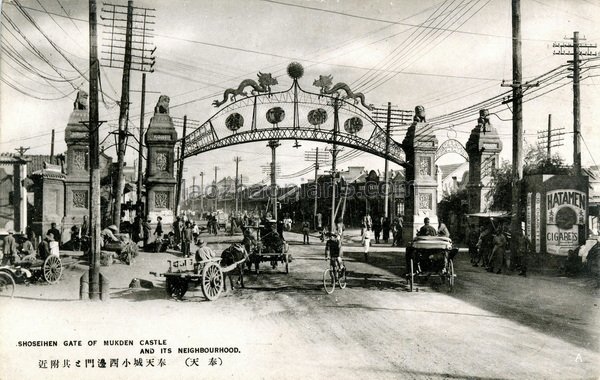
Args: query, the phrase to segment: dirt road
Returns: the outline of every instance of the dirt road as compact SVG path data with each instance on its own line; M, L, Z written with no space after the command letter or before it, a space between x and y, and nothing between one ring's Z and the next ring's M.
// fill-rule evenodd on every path
M298 235L288 234L294 259L287 276L280 267L273 271L265 262L259 275L247 274L245 289L237 289L213 302L205 301L199 289L188 292L182 302L165 297L164 281L151 277L147 272L165 270L168 254L141 253L134 266L118 264L103 269L111 283L111 301L104 303L78 301L79 276L85 268L84 263L71 265L58 285L18 285L14 300L0 299L0 379L42 377L48 379L80 378L151 379L178 378L315 379L329 377L375 379L448 378L567 379L596 378L600 375L598 295L584 280L539 276L523 277L491 274L470 266L461 252L455 266L458 277L454 292L449 293L432 278L416 292L409 293L403 278L403 254L392 248L378 246L373 248L369 262L365 263L359 246L346 247L346 263L349 270L348 287L328 295L323 291L322 272L326 266L322 244L301 245ZM129 289L128 285L133 277L154 280L154 289ZM59 347L19 347L19 342L55 341ZM199 352L212 346L237 352ZM65 346L65 341L81 341L82 346ZM229 243L224 241L212 246L223 250ZM104 359L108 368L98 368L99 359ZM86 359L96 363L92 369ZM109 345L129 342L133 345Z

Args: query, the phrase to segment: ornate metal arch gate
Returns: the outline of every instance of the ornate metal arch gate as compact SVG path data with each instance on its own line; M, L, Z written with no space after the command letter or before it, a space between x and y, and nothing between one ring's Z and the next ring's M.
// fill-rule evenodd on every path
M321 76L312 83L320 89L320 93L309 92L301 88L298 82L305 70L299 63L291 63L288 67L288 74L293 80L292 86L284 91L272 92L270 87L278 84L277 80L269 74L258 73L258 83L249 79L245 80L235 89L226 89L222 102L217 100L212 104L218 107L230 101L231 96L231 103L220 109L197 129L181 139L184 147L183 158L188 158L205 152L238 144L274 140L309 140L345 146L386 158L399 165L405 165L405 156L400 144L392 139L387 139L385 130L378 125L365 110L370 110L371 106L365 104L363 94L353 93L345 83L333 84L331 76ZM247 87L253 87L252 93L248 94L243 90ZM240 95L242 99L234 99ZM344 128L339 127L341 121ZM362 107L358 106L359 100ZM387 140L389 144L386 150Z

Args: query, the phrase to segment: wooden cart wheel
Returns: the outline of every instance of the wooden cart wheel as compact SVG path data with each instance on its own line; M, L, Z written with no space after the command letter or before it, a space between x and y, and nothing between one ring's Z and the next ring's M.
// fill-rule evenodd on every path
M407 277L409 284L409 291L411 292L413 291L414 277L414 265L412 257L410 260L410 272Z
M188 283L186 279L178 277L167 277L165 287L166 292L169 297L175 298L179 300L183 299L184 296L188 289Z
M9 274L4 272L0 272L0 298L4 297L7 298L12 298L14 293L15 283L13 277Z
M455 277L453 265L453 260L449 258L447 272L448 279L447 277L448 289L451 293L452 292L454 287Z
M202 291L205 297L210 301L212 301L218 298L223 289L224 283L224 278L223 273L219 265L214 262L206 264L202 272Z
M62 265L61 261L59 257L55 255L51 255L46 258L43 264L42 268L44 279L50 284L54 284L58 282L62 274Z

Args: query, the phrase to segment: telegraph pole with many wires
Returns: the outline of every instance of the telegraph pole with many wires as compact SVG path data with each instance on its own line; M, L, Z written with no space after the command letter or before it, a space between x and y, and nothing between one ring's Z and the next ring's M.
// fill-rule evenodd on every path
M184 115L183 122L183 130L182 135L181 144L178 150L177 180L176 190L175 211L178 216L181 197L181 192L183 187L182 186L182 180L183 176L185 148L187 121L187 117L188 116Z
M113 223L120 227L120 219L122 199L124 188L124 169L127 140L130 135L128 131L130 73L133 64L138 65L137 69L141 71L153 71L154 57L146 55L146 51L153 55L154 51L147 49L147 32L152 30L146 28L146 24L154 23L147 19L153 16L147 12L153 12L154 9L134 7L133 0L128 0L127 6L105 3L102 10L107 16L101 18L108 24L103 24L108 30L104 31L111 36L103 39L110 40L110 44L103 44L108 50L101 51L106 55L104 59L109 67L118 67L122 65L122 85L120 105L117 150L117 178L114 193ZM138 149L138 177L141 170L141 149ZM141 37L142 41L132 39L135 37ZM142 180L138 179L138 188ZM140 135L140 143L144 138ZM124 36L124 40L118 36Z
M200 200L200 208L201 216L204 212L204 173L203 171L199 173L201 179L201 183Z
M548 116L548 123L547 130L538 130L538 145L542 146L546 148L546 154L549 160L551 157L551 147L558 147L563 145L562 142L564 140L563 136L565 135L564 128L560 128L552 129L552 118L550 113Z
M384 215L387 219L389 216L389 180L388 176L389 166L389 161L387 156L389 155L390 135L392 127L404 126L411 122L413 112L411 111L398 109L396 106L392 106L391 102L389 102L385 108L373 108L372 112L372 116L376 123L381 124L385 124L386 128L386 143L384 171L385 194L384 205Z
M314 161L314 166L315 170L314 177L314 196L313 219L313 229L317 230L317 226L318 200L319 196L318 185L318 170L320 169L320 165L325 163L328 161L325 154L319 153L319 149L318 147L313 150L305 152L305 161Z
M218 208L218 184L217 180L218 172L219 167L215 165L214 168L214 189L213 189L215 193L214 210L216 212Z
M568 77L573 79L573 115L574 119L573 124L573 164L576 175L581 175L581 152L580 139L581 131L580 108L580 65L581 61L580 56L595 56L596 52L590 51L598 46L595 44L579 43L586 38L579 38L579 32L575 31L572 38L564 38L574 41L571 43L555 43L552 45L560 50L552 52L555 55L572 55L573 59L567 62L573 65L568 69L573 71L573 75ZM581 51L582 48L586 50Z
M522 116L523 88L536 87L539 83L534 84L522 83L521 26L521 21L520 0L512 0L512 61L513 79L511 84L502 83L502 87L512 87L513 119L512 170L512 204L511 233L514 238L511 241L511 254L514 256L517 251L519 239L515 238L521 234L521 216L522 206L520 201L521 197L521 183L523 176L523 131Z

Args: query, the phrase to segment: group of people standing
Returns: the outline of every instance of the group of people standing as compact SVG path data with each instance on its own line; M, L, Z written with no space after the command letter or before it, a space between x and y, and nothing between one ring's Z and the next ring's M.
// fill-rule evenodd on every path
M478 229L471 223L468 244L471 263L475 268L481 266L491 273L501 274L503 269L509 261L508 255L509 243L504 226L500 224L494 228L494 225L485 225ZM515 267L519 269L519 275L526 276L527 268L527 257L529 250L529 241L521 232L517 237L517 252L514 256L516 260Z

